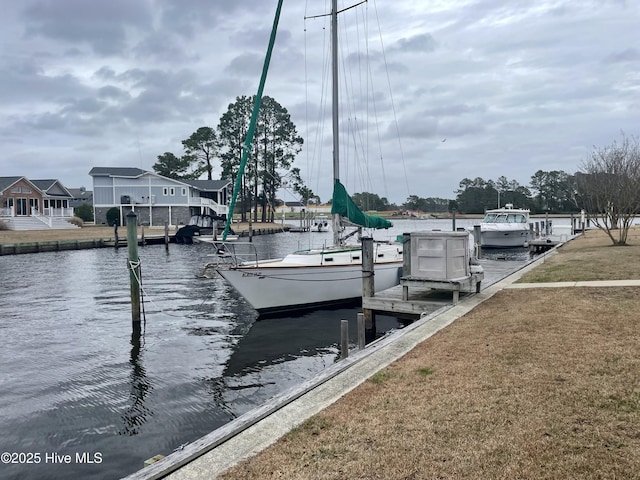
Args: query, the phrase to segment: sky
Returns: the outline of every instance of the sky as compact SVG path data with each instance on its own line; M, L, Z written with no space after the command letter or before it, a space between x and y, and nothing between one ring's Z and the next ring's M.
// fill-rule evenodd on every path
M634 0L371 0L340 15L341 118L341 178L351 193L368 191L399 205L411 195L452 199L463 178L495 180L502 175L527 187L536 170L576 172L594 149L640 132L640 1ZM0 0L0 139L3 151L0 176L24 176L31 179L58 179L68 188L93 187L89 171L94 167L138 167L149 171L162 153L184 154L181 142L202 126L216 127L223 113L238 96L256 94L277 3L273 0ZM306 18L330 12L329 1L285 0L264 93L285 107L305 143L295 162L308 186L324 201L330 199L332 181L327 69L329 24L326 17ZM339 0L339 10L355 4ZM220 177L220 167L214 163L214 178ZM290 201L292 193L283 190L281 197Z

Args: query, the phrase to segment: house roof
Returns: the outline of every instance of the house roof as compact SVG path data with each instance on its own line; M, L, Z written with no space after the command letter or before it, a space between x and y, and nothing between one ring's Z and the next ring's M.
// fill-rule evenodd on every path
M180 179L181 182L185 183L194 187L202 191L219 191L226 187L231 183L230 180L192 180Z
M68 190L59 180L55 179L41 179L39 180L30 180L34 185L44 193L48 195L67 196L71 196L71 194ZM55 193L48 192L57 184L67 195L62 195Z
M90 176L103 176L124 177L128 177L132 178L139 177L147 173L152 173L138 168L130 167L93 167L89 173Z
M25 177L13 176L11 177L0 177L0 192L3 191L7 188L20 180L24 178Z
M14 176L10 177L0 177L0 192L5 190L19 181L23 181L29 184L42 193L48 194L47 190L49 189L57 183L61 189L68 193L68 190L57 180L31 180L23 176Z
M89 190L87 190L83 188L68 188L67 190L69 191L73 198L79 199L82 198L92 198L93 192Z

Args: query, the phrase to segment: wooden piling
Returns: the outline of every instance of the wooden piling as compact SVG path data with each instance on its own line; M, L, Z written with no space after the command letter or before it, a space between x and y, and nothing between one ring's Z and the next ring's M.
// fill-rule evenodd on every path
M403 267L402 276L411 276L411 233L403 233L402 252L403 250Z
M114 245L117 250L119 247L118 227L117 221L116 223L115 223L114 224Z
M365 322L363 313L357 313L357 333L358 347L360 350L364 349L366 345Z
M373 237L363 237L361 241L362 249L362 292L363 298L373 297L375 295L374 272L374 260ZM363 314L365 325L365 335L371 339L375 338L376 330L376 321L374 311L369 309L363 309Z
M452 231L456 232L456 210L454 209L452 209Z
M168 222L164 222L164 236L165 248L167 252L169 249L169 231Z
M342 318L341 323L341 358L344 359L349 356L348 341L348 320Z
M479 225L474 225L474 229L475 251L475 255L478 260L482 257L482 247L481 230L481 226Z
M140 290L140 269L138 252L137 231L137 215L132 211L126 215L127 231L128 258L130 274L130 291L132 310L132 322L134 329L139 328L141 319Z

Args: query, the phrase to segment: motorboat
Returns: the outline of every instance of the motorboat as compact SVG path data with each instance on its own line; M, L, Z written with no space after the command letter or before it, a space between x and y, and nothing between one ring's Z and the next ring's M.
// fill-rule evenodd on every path
M328 231L330 220L327 215L317 215L311 219L311 230L318 232Z
M516 248L526 247L530 239L530 228L529 221L530 213L529 209L522 209L514 208L513 204L507 204L501 208L487 210L483 219L480 224L481 244L483 248Z

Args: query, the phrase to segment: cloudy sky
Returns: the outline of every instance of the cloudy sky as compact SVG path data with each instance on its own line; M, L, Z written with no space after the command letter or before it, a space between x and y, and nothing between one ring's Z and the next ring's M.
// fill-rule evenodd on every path
M343 137L360 139L359 151L343 147L346 166L341 173L350 191L371 191L400 204L409 196L454 198L459 183L464 177L494 179L503 175L526 186L537 169L576 172L595 144L600 147L620 138L620 132L640 136L640 1L634 0L371 0L341 16L342 66L357 65L373 74L371 80L344 77L349 95L376 99L366 110L356 101L341 110L341 121L353 129ZM97 166L130 166L149 170L163 152L183 153L181 141L203 125L214 127L235 97L256 93L277 0L2 0L0 22L0 137L3 149L0 176L23 175L32 179L57 178L68 187L91 186L90 168ZM328 12L330 1L285 0L271 67L264 92L287 109L306 145L296 161L310 187L324 200L330 199L330 148L326 143L330 130L320 93L326 92L327 20L304 18Z

